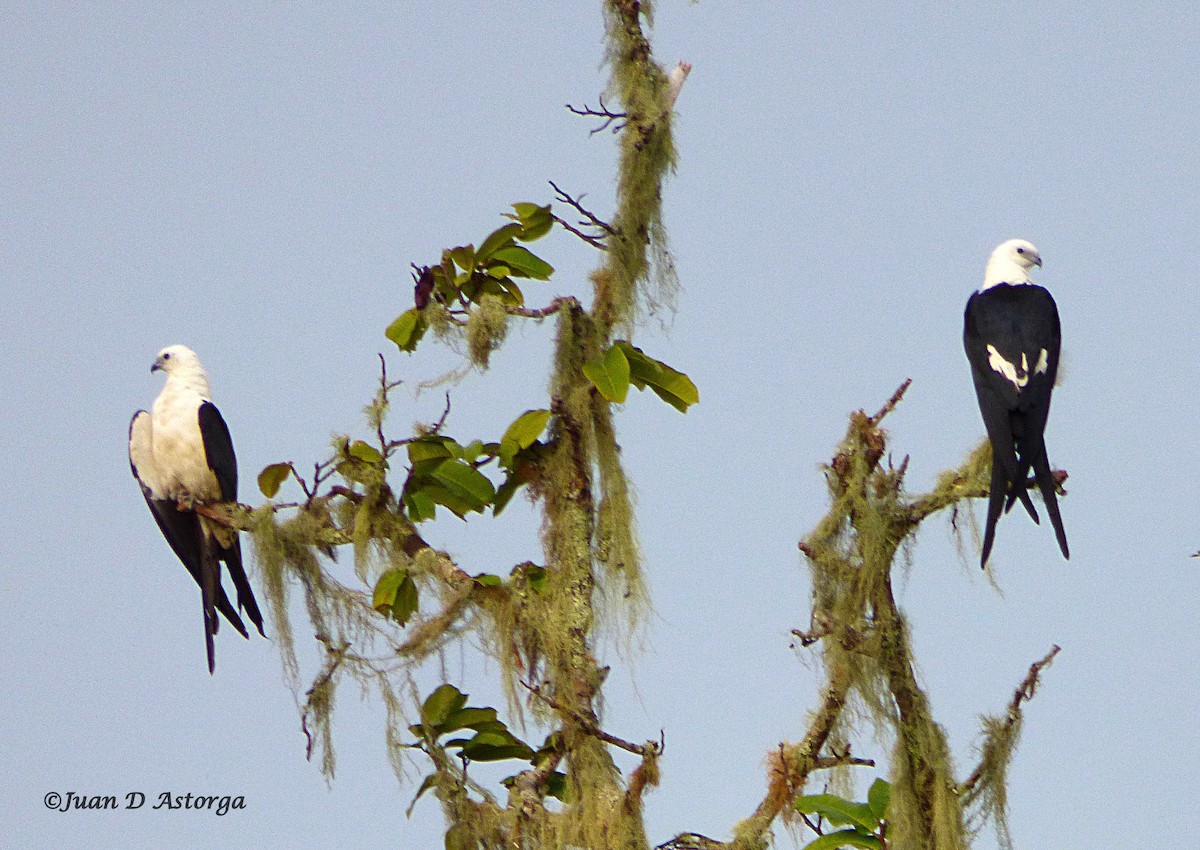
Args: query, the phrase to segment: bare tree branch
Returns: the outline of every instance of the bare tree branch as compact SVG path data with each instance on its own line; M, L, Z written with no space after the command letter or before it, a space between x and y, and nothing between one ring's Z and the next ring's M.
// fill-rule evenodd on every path
M601 219L593 213L582 206L581 201L574 198L565 192L552 181L548 181L556 193L557 199L575 209L583 218L580 225L596 227L610 235L615 234L615 229L607 222Z
M579 714L542 691L540 687L521 681L521 685L552 708L575 722L584 732L609 744L643 757L660 755L663 749L660 743L651 740L639 745L614 736L600 728L594 721Z
M878 412L873 416L869 418L872 425L878 425L880 421L895 409L912 383L912 378L906 378Z
M628 117L625 112L615 112L609 109L604 103L603 95L599 97L600 109L593 110L585 104L581 109L570 104L565 104L566 108L574 114L583 117L593 117L605 119L600 125L590 131L589 135L594 135L611 127L614 134L618 132L626 126Z
M544 308L536 309L512 306L507 306L506 310L509 314L529 318L542 319L557 313L563 309L578 307L579 303L577 299L569 296L565 297L558 297L553 300Z

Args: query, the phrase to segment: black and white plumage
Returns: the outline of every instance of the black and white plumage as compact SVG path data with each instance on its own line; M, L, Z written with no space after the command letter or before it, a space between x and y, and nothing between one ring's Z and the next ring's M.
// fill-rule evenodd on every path
M131 470L164 537L201 589L208 667L214 671L214 643L219 611L244 638L249 636L238 610L243 611L264 637L262 616L243 567L238 533L208 520L193 509L195 505L237 500L237 476L236 459L229 430L212 400L207 374L195 353L183 345L174 345L161 350L150 370L166 373L166 382L151 411L137 410L129 428L129 451ZM235 610L221 583L221 562L225 562L236 589L238 606Z
M1032 468L1064 558L1070 557L1056 495L1056 486L1043 440L1059 363L1061 332L1057 307L1049 291L1032 283L1028 270L1043 263L1036 248L1027 241L1013 239L998 245L988 261L983 286L969 298L964 315L964 345L971 367L978 401L993 453L989 503L980 564L985 567L994 541L995 527L999 517L1019 499L1036 524L1040 521L1025 484Z

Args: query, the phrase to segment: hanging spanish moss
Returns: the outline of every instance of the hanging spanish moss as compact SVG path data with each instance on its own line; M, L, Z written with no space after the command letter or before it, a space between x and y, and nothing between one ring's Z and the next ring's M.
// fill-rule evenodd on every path
M670 115L680 83L655 63L643 28L653 21L649 0L603 0L610 88L623 109L615 218L605 229L603 261L590 277L594 295L590 308L568 297L531 309L492 277L488 294L456 297L455 280L477 280L473 246L454 249L443 260L440 282L390 327L387 337L409 352L428 328L469 360L450 380L487 367L514 320L555 318L557 325L546 406L525 412L498 441L457 442L445 433L447 416L398 440L385 433L392 389L384 362L375 398L365 408L367 438L335 437L332 456L304 480L292 464L274 465L283 476L294 475L305 498L289 505L271 504L224 522L251 531L285 671L296 693L308 754L331 779L336 765L333 717L339 687L349 678L366 692L379 691L386 713L385 750L396 776L439 803L448 824L444 845L451 850L650 850L643 820L644 795L662 779L661 744L627 742L603 728L601 692L609 670L598 656L603 638L631 644L649 608L631 484L622 465L611 393L584 372L611 355L637 350L613 345L619 330L627 340L644 317L672 304L677 283L662 218L662 184L675 162ZM857 412L825 473L831 508L801 545L812 574L812 627L796 634L805 646L816 645L825 679L801 740L773 748L767 760L767 794L754 812L735 826L729 843L684 833L665 845L680 850L763 850L776 820L796 827L795 803L818 777L836 793L851 794L855 772L873 764L851 755L851 743L864 726L891 745L886 843L897 850L962 850L984 821L991 820L1008 848L1006 773L1020 734L1020 707L1050 656L1032 668L1004 718L986 717L979 765L966 781L956 782L949 746L916 673L907 622L892 593L893 568L910 558L913 535L925 518L987 494L989 452L985 444L923 496L905 493L905 463L893 467L880 421L898 404L907 384L875 416ZM470 573L421 535L449 512L475 523L485 510L498 513L521 484L542 510L542 562ZM421 665L446 667L444 653L469 641L496 661L506 700L502 707L475 705L451 682L426 695L415 685ZM305 689L288 600L300 590L318 655L317 673ZM549 207L517 203L519 224L502 227L491 240L535 238L536 222L551 227ZM503 785L483 783L469 767L473 759L513 765ZM626 775L613 757L617 747L640 758ZM334 546L353 551L353 566L332 563ZM514 242L506 260L532 263Z

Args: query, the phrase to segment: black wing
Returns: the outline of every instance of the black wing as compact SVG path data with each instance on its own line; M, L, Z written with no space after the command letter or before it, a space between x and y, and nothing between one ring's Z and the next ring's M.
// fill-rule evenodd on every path
M198 423L208 463L219 483L223 501L234 502L237 498L237 463L230 432L217 407L211 402L206 401L198 408ZM243 609L261 634L265 635L262 615L255 598L243 565L239 537L234 531L230 546L221 546L214 538L213 543L218 546L217 557L225 562L237 591L239 609Z
M216 476L220 486L222 501L237 501L237 462L229 430L216 406L212 402L204 401L198 409L198 421L208 465Z
M180 511L173 500L156 498L139 473L131 451L130 463L131 471L138 483L144 498L161 532L173 551L199 586L203 587L200 572L205 543L198 515L192 511ZM242 636L248 638L246 627L222 588L218 588L215 606ZM132 445L134 423L139 415L150 415L143 411L137 411L130 425L130 437Z
M1039 286L1002 284L974 294L968 302L964 318L964 346L971 365L979 404L993 449L993 476L982 560L985 564L1001 507L997 502L1007 500L1006 510L1019 499L1036 522L1037 516L1024 484L1032 466L1065 557L1068 553L1053 487L1047 487L1041 468L1048 470L1044 437L1061 349L1061 327L1056 304L1048 291ZM1011 365L1012 375L1007 376L991 365L995 355ZM1002 476L995 471L997 464L1002 469Z
M1014 412L1020 402L1018 387L991 367L992 349L1007 360L1014 356L1017 364L1023 363L1021 356L1005 352L1021 343L1014 338L1022 326L1018 310L1014 311L1007 297L1015 287L1001 286L971 295L964 314L964 346L970 365L979 406L993 452L988 512L981 563L985 565L994 537L995 525L1004 509L1005 498L1019 498L1034 522L1040 521L1026 488L1018 459L1017 436L1018 425L1014 420ZM996 297L995 290L1006 290L1003 297Z
M978 385L982 380L1007 410L1040 411L1043 424L1048 414L1051 395L1057 373L1061 343L1060 321L1055 303L1049 292L1040 286L1002 284L974 294L968 302L964 321L964 342ZM1018 375L1028 382L1020 388L990 366L990 346L1008 362L1024 368ZM1045 369L1040 372L1037 368L1044 350L1046 359Z

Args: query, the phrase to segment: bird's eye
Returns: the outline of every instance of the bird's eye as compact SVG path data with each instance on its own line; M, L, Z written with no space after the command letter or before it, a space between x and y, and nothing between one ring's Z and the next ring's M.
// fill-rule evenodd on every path
M163 358L165 360L170 359L171 355L170 353L164 353Z
M1018 247L1015 251L1019 254L1023 254L1025 253L1023 248L1022 247Z

